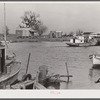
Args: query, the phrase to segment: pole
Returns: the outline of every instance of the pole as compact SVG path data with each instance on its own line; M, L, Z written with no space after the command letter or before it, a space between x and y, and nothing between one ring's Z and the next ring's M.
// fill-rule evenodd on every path
M4 5L4 35L5 47L5 60L6 58L6 13L5 2Z
M69 81L69 73L68 69L67 62L65 63L66 65L67 74L68 78L68 83Z
M31 53L29 53L27 65L26 72L25 74L27 74L29 65L30 57Z
M4 5L4 39L6 42L6 13L5 2Z

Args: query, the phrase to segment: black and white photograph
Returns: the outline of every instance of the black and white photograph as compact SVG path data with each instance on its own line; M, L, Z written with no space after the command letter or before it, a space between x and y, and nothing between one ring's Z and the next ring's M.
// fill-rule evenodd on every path
M79 89L83 90L86 89L90 90L91 89L100 90L100 2L43 2L0 2L0 89L3 90L60 90L74 90ZM61 91L55 92L56 91L51 91L50 94L61 94Z

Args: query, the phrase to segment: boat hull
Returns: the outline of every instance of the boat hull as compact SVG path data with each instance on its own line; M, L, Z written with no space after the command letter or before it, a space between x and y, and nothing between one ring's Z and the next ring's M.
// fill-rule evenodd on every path
M100 55L92 55L92 60L93 66L91 67L96 68L100 68Z
M0 89L3 89L7 87L5 86L9 86L18 79L18 75L20 70L20 64L18 64L18 62L12 66L11 71L11 72L5 74L0 77Z
M91 46L90 43L71 43L70 42L66 43L66 44L72 47L86 47Z

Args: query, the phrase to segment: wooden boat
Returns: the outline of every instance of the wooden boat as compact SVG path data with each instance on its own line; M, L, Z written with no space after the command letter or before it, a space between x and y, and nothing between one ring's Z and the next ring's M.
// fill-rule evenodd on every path
M15 81L17 80L19 71L20 71L20 65L22 64L14 59L6 60L5 57L5 47L4 46L0 46L0 63L1 61L0 66L0 89L6 88L6 86L11 84Z
M97 45L98 42L97 39L94 38L90 39L89 38L85 40L84 36L78 36L80 37L75 37L69 40L71 41L66 43L66 44L73 47L84 47L93 46Z
M54 75L48 75L50 76L47 75L48 71L48 66L44 65L40 66L38 71L37 72L36 77L32 78L32 75L31 74L27 74L28 67L30 58L30 52L29 54L27 66L26 72L22 78L23 79L19 81L18 79L15 83L11 84L11 87L9 88L14 89L60 89L60 86L61 82L67 82L68 84L69 80L69 78L73 76L71 75L69 75L69 73L67 63L65 63L66 65L67 75L62 75L58 74ZM60 77L67 77L68 79L67 81L61 80Z
M93 68L100 68L100 55L91 55L88 57L92 60Z
M89 43L73 43L67 42L66 44L72 47L87 47L92 45Z
M9 59L9 55L8 57L6 54L7 49L5 49L9 46L7 46L6 35L6 29L5 14L5 2L4 4L4 29L5 27L4 32L4 41L2 42L0 42L0 89L4 89L8 86L9 86L13 83L18 79L18 75L20 70L21 65L20 67L21 63L18 61L16 61L15 57L11 57L11 55ZM7 60L6 57L6 55L7 56Z
M13 86L12 84L10 89L51 89L49 88L56 89L60 89L60 82L53 82L47 83L44 85L43 85L38 82L34 82L37 81L33 79L31 80L27 80L23 82L20 82L14 85Z
M60 89L60 86L62 82L66 82L67 83L67 81L62 80L59 78L56 75L50 78L47 78L44 85L38 82L36 78L30 79L30 80L20 81L15 83L16 83L11 85L10 89ZM63 75L59 77L62 77L62 76L66 77L66 75ZM73 77L71 75L69 77ZM56 76L56 77L55 76ZM68 76L67 77L68 77Z

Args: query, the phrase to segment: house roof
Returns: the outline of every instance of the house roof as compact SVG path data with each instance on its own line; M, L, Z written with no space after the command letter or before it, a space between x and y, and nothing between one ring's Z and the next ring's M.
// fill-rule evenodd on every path
M83 35L88 35L94 32L84 32Z

